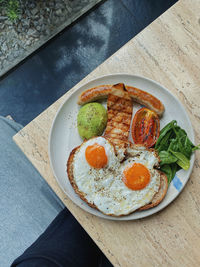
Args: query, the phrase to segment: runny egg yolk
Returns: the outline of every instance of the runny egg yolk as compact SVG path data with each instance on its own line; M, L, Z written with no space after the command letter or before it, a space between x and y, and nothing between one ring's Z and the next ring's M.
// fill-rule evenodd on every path
M102 146L96 143L95 144L87 147L85 151L85 156L88 163L91 167L98 168L102 168L106 166L108 161L107 154L106 156L105 148Z
M126 168L123 172L123 177L122 179L126 186L131 189L134 190L140 190L144 188L149 184L150 180L150 173L147 167L140 163L135 163L130 167Z

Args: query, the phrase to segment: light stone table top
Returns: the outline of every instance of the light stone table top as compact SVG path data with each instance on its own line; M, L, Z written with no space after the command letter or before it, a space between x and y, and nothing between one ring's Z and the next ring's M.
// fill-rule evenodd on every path
M67 96L76 90L79 86L92 79L103 75L121 72L144 76L156 80L178 97L189 114L196 136L196 144L200 142L200 15L200 0L181 0L113 55L57 101L14 136L14 140L28 158L38 170L47 182L112 263L115 266L200 266L200 167L199 163L200 155L197 151L193 171L187 184L177 199L161 212L143 219L132 221L112 221L99 218L89 214L78 207L62 192L55 179L49 164L48 151L48 136L51 125L56 112Z

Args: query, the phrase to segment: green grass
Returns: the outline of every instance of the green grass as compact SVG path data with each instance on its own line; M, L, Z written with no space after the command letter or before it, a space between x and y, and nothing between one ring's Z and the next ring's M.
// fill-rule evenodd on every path
M0 0L0 11L4 10L5 12L7 17L12 21L16 21L19 15L20 11L20 5L19 0Z

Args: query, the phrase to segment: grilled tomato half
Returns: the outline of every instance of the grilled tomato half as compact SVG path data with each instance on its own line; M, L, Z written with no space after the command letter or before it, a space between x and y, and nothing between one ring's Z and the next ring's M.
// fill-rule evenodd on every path
M143 145L148 148L152 147L156 142L159 136L160 132L160 121L158 115L153 111L147 108L140 108L136 113L133 119L131 131L133 140L135 144L139 144Z

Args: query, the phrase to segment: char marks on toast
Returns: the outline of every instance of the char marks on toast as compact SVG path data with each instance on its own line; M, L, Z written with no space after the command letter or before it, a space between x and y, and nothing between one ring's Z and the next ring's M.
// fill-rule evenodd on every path
M108 95L107 106L108 119L107 124L107 128L106 126L104 137L108 138L113 144L118 145L122 145L128 142L129 133L132 115L133 103L130 97L126 91L124 84L117 84L112 87L112 93Z

